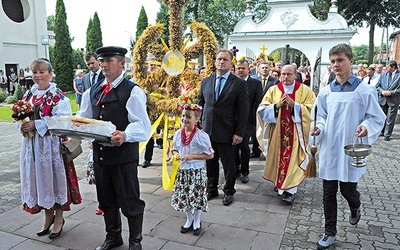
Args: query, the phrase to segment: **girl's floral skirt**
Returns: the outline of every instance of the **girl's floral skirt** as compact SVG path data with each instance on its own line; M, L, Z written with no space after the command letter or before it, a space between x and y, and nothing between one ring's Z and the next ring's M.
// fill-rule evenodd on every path
M207 195L206 190L207 177L206 176L206 169L179 169L176 178L174 185L172 197L171 204L177 211L181 212L185 212L197 210L208 211Z

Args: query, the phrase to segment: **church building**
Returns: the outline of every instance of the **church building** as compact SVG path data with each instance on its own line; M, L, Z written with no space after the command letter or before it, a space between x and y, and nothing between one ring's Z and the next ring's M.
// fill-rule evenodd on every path
M11 67L16 73L21 68L26 68L35 59L42 57L48 58L49 52L48 54L49 37L47 31L46 11L45 0L1 0L0 23L0 68L7 76Z

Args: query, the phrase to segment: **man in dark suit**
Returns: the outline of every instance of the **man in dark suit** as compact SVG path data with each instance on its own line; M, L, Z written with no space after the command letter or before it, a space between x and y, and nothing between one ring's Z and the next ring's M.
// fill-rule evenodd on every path
M226 49L222 49L217 53L215 62L216 72L209 77L202 80L198 103L203 107L202 124L204 130L210 137L213 149L215 150L214 158L206 161L207 173L208 180L207 187L208 194L207 197L209 200L218 196L219 164L219 158L223 165L225 179L223 205L230 205L233 201L233 196L236 191L234 187L236 179L235 158L234 154L236 145L242 142L245 133L248 120L249 104L247 84L244 80L236 76L230 72L233 55L231 51Z
M397 62L393 60L390 60L387 65L387 71L382 73L380 77L376 86L375 86L378 92L378 100L381 107L383 111L387 116L385 124L382 131L381 136L383 133L385 141L389 141L393 130L397 113L399 107L400 97L400 74L398 70Z
M269 63L267 62L263 62L259 64L259 69L261 76L257 79L262 82L261 83L262 87L262 97L266 94L267 90L272 86L276 85L279 81L277 78L270 76L270 70L271 68ZM253 144L252 148L252 152L250 156L252 158L256 158L260 157L261 153L261 150L259 149L259 145L254 131L252 135L252 140ZM264 159L263 155L262 158Z
M237 176L241 176L242 183L247 183L249 180L249 171L250 153L249 140L251 136L255 130L256 116L255 116L257 108L261 101L262 97L262 87L260 81L249 76L249 72L250 70L248 61L244 60L240 60L237 65L238 76L246 81L248 89L249 95L249 115L246 132L241 143L236 146L236 164Z
M90 72L84 75L83 80L83 91L85 91L90 88L93 84L97 82L101 82L104 78L104 76L100 68L100 62L99 62L97 54L93 52L90 52L85 55L84 59L87 66L90 71Z

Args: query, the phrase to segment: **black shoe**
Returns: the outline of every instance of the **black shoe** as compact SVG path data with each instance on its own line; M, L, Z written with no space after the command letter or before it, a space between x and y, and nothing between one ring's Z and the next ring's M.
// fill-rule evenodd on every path
M241 176L241 173L237 173L236 176L236 178L241 178L242 174Z
M51 225L55 222L54 221L55 216L54 216L52 221L50 225L47 227L49 228L43 229L42 230L37 232L37 234L36 232L37 236L43 236L48 234L50 230Z
M109 250L113 248L119 247L119 246L123 245L123 241L121 236L119 236L119 238L113 241L107 240L103 243L103 245L96 248L96 250Z
M184 234L188 232L193 228L193 221L192 224L187 228L186 228L183 226L182 225L180 231L183 235Z
M50 239L54 239L60 236L62 231L62 229L65 223L65 221L63 218L63 223L61 228L59 232L55 233L52 232L49 236Z
M361 212L360 207L356 209L351 209L351 213L349 217L349 223L352 225L356 225L359 221L361 217Z
M193 230L193 235L197 236L200 235L201 231L201 224L200 222L200 227Z
M294 198L294 194L292 194L288 192L284 191L282 195L283 198L282 199L283 202L289 205L292 205Z
M248 175L242 175L241 180L242 183L248 183L249 181L249 179Z
M207 199L208 201L212 199L213 198L218 197L218 193L208 193L207 195Z
M384 141L390 141L390 137L389 136L385 136L384 139Z
M223 205L227 206L231 204L233 201L233 195L229 195L225 194L223 198Z
M142 165L142 168L146 168L150 166L151 164L151 162L147 160L145 160Z
M384 136L384 133L380 133L379 137L380 136Z
M259 158L260 157L260 153L258 153L258 154L253 152L253 153L250 154L250 158Z

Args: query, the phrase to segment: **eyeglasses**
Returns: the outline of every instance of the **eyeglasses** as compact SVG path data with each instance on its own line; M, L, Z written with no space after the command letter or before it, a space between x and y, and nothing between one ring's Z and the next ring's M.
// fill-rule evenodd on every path
M281 73L281 76L292 76L295 74L291 73Z

